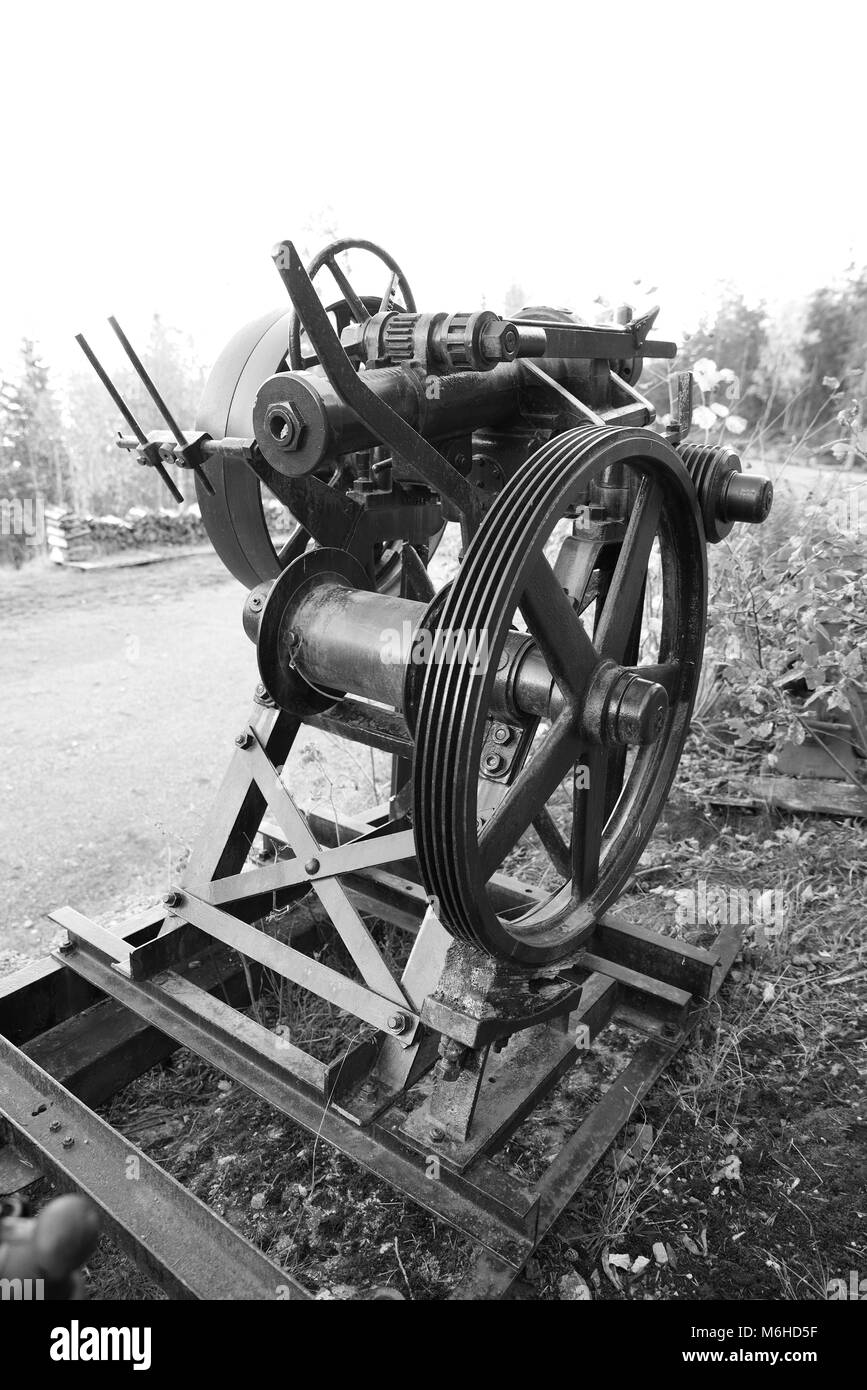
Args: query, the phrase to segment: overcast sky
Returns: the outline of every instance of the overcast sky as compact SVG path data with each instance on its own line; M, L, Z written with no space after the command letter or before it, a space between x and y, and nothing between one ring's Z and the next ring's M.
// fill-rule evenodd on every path
M455 310L500 305L509 283L519 281L531 301L580 304L599 292L621 299L639 296L632 281L656 286L671 333L690 323L720 279L732 279L752 298L785 299L831 279L852 259L867 261L863 159L865 24L856 3L615 3L483 3L479 0L306 4L257 0L53 4L4 6L0 85L3 143L0 237L0 367L10 367L21 335L36 337L59 368L75 361L70 335L83 328L109 353L105 314L116 313L132 335L144 335L152 311L191 334L207 362L238 325L284 297L269 251L282 236L309 242L317 222L383 242L404 263L421 308Z

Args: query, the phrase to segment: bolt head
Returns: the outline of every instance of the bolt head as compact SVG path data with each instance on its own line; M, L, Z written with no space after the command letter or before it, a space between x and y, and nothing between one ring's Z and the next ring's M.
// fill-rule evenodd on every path
M387 1019L387 1025L390 1030L395 1033L400 1033L404 1032L407 1024L407 1020L405 1016L401 1014L392 1014Z
M71 1149L74 1144L74 1137L70 1136L66 1136L62 1141L62 1148L66 1150Z
M305 873L312 876L318 873L320 868L320 861L314 857L306 861L304 867Z
M163 905L169 908L174 908L180 905L183 900L183 896L178 890L171 890L162 897Z
M271 405L267 410L265 416L265 424L278 446L285 451L293 452L299 448L306 430L305 422L293 402L283 401Z
M430 1139L434 1142L440 1142L446 1138L445 1131L440 1125L435 1124L431 1124L428 1131Z
M242 749L248 748L252 742L252 737L249 731L244 730L235 737L235 742L238 747Z

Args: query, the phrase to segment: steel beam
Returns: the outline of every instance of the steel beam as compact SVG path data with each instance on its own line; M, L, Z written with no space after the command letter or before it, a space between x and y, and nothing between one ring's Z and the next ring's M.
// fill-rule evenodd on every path
M352 1099L323 1101L323 1080L314 1076L306 1086L283 1065L282 1044L270 1062L262 1053L258 1038L251 1043L239 1023L258 1027L218 1001L171 975L150 982L136 982L114 971L106 960L83 946L66 957L71 967L102 991L111 994L161 1031L169 1033L214 1067L275 1106L299 1124L391 1184L474 1241L492 1249L512 1267L519 1269L532 1252L536 1236L537 1212L535 1195L508 1175L481 1159L466 1175L450 1173L443 1167L439 1181L430 1181L427 1160L397 1132L402 1116L396 1116L393 1130L387 1119L361 1127L352 1111ZM331 1077L334 1068L322 1068Z
M79 1191L91 1199L102 1212L107 1232L144 1272L176 1298L225 1300L308 1299L311 1295L145 1155L14 1046L0 1038L0 1114L12 1127L15 1143L41 1167L47 1167L60 1189Z

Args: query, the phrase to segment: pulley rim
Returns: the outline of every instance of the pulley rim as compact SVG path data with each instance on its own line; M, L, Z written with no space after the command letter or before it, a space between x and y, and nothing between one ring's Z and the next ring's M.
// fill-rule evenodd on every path
M706 602L706 554L694 489L679 457L662 439L641 429L578 429L556 437L530 458L495 502L468 549L460 573L438 615L439 632L488 633L487 672L474 678L465 663L431 664L426 671L419 700L414 780L417 851L425 887L439 902L444 923L454 934L496 957L532 967L569 955L621 890L661 811L688 729L703 644ZM587 898L576 903L571 883L514 921L497 914L488 900L476 834L477 779L471 773L478 765L491 686L514 610L547 536L567 505L603 467L622 460L662 487L667 507L677 513L676 537L669 521L660 520L660 548L664 537L669 567L659 662L677 652L681 668L662 738L638 752L628 779L634 795L620 797L605 827L607 844L600 857L598 886ZM693 575L692 593L681 581L686 572ZM646 813L634 815L636 800ZM674 560L676 539L682 553Z

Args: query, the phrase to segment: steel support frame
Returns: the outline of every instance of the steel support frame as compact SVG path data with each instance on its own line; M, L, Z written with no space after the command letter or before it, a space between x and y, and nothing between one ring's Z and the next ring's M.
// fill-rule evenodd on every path
M461 1232L478 1249L460 1296L489 1298L503 1293L699 1018L733 958L736 938L723 936L710 953L633 926L615 913L605 915L559 975L562 1003L537 1008L521 995L480 994L478 1013L464 1011L463 992L436 994L455 945L432 911L418 876L412 832L377 808L364 819L338 824L299 812L278 771L293 743L298 723L262 702L252 713L184 877L163 909L112 932L66 907L52 915L70 934L52 966L26 970L18 984L0 981L0 1112L12 1127L16 1145L65 1185L80 1187L103 1208L109 1230L151 1275L162 1271L169 1290L181 1297L305 1297L303 1290L210 1213L37 1064L39 1056L105 1100L93 1038L77 1071L66 1052L65 1024L82 1040L95 1001L110 1000L105 1063L119 1088L181 1044ZM537 1184L530 1189L491 1160L614 1017L639 1028L648 1038ZM270 968L335 1003L377 1031L326 1065L252 1020L213 988L224 979L213 962L239 951L248 984L251 969ZM317 894L362 975L359 983L249 923L310 887ZM437 1060L439 1034L470 1049L453 1090L439 1074L424 1102L408 1115L402 1100ZM362 917L364 911L417 934L400 982L394 979ZM500 874L491 881L501 907L523 907L533 895L525 886ZM275 862L243 871L255 834L266 835ZM147 1189L127 1189L117 1175L130 1156L147 1176ZM78 1133L88 1140L80 1149L61 1141ZM234 1284L222 1274L234 1261L240 1271Z
M341 1071L346 1084L365 1074L375 1054L363 1046L331 1066L303 1064L258 1025L192 981L191 975L167 970L149 981L134 980L116 967L126 957L124 938L154 937L161 915L155 913L110 936L117 945L112 963L105 940L79 940L52 964L21 971L21 980L0 981L0 1112L11 1122L18 1145L62 1184L86 1190L107 1214L109 1230L143 1267L180 1297L304 1297L304 1291L216 1219L208 1227L209 1212L163 1174L165 1228L185 1231L209 1230L203 1249L221 1249L223 1266L238 1262L242 1272L230 1293L209 1288L206 1259L191 1272L184 1265L192 1242L182 1238L178 1250L153 1243L153 1231L136 1229L137 1212L125 1210L123 1189L98 1177L114 1153L139 1157L133 1148L5 1038L10 1021L20 1043L33 1044L22 1021L30 1014L35 1037L107 995L165 1037L190 1049L464 1234L477 1248L456 1298L482 1299L502 1296L665 1066L686 1040L720 985L737 950L738 934L727 928L710 954L632 927L613 915L600 925L599 935L613 941L612 956L634 937L645 957L661 944L662 973L711 982L677 1027L637 1010L618 972L588 974L580 1007L571 1014L558 1061L526 1076L522 1094L513 1094L499 1116L494 1107L478 1117L483 1130L468 1147L434 1144L413 1133L401 1114L381 1114L364 1123L341 1106ZM649 1037L584 1121L538 1183L528 1190L489 1160L613 1016L644 1025ZM350 889L369 909L396 920L419 912L417 885L371 868L353 873ZM82 1174L52 1138L27 1121L26 1104L37 1093L64 1116L65 1130L87 1137L86 1153L104 1157L92 1172ZM145 1056L140 1067L130 1062L122 1084L152 1063ZM438 1182L429 1179L431 1156L441 1158ZM162 1182L146 1159L141 1155L153 1184Z

